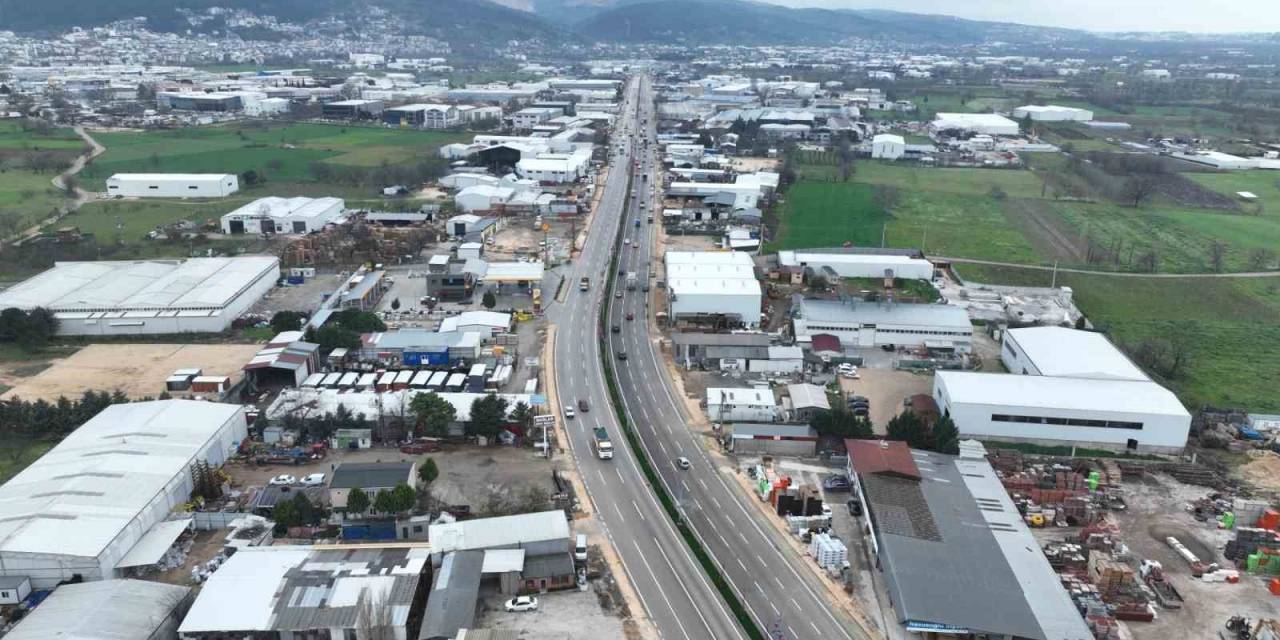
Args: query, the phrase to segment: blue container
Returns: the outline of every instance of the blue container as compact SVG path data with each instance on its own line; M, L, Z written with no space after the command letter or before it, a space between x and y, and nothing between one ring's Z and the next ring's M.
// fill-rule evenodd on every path
M305 280L303 276L287 276L287 282L291 285L299 285L304 284Z

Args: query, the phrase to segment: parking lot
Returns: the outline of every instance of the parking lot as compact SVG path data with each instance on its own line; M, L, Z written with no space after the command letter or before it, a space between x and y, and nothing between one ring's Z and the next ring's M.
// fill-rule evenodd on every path
M597 594L591 589L586 591L568 590L535 595L539 605L536 611L514 612L504 612L503 603L510 597L494 591L482 595L476 613L478 628L515 631L520 637L564 638L570 640L592 640L600 638L625 638L622 619L602 610Z
M901 370L859 367L857 379L839 378L841 391L845 396L860 395L869 398L870 416L875 433L884 435L887 422L902 411L904 398L921 393L928 395L932 393L932 375Z

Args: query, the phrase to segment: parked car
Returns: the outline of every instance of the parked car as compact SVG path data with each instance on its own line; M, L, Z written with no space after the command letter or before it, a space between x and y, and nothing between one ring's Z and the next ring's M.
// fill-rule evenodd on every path
M851 484L849 478L843 475L833 475L826 478L823 482L823 488L828 491L838 492L851 490Z
M269 484L272 485L283 486L292 485L297 483L297 477L287 474L281 474L270 479Z
M538 608L538 601L536 597L528 596L520 596L511 599L506 602L504 606L505 610L509 612L516 612L533 611Z
M859 395L853 395L848 398L848 402L851 406L860 404L869 406L869 398Z
M589 411L589 405L587 399L578 399L578 407L579 411L585 413Z
M300 484L304 486L325 486L326 474L322 473L314 473L303 477L300 481Z
M687 470L691 468L691 463L689 459L682 456L677 459L677 464L680 469Z
M864 406L856 406L852 408L852 412L855 417L869 417L869 411L868 407Z
M422 454L436 452L441 450L441 446L439 440L429 439L419 439L405 444L400 447L400 452L408 454Z
M851 498L846 503L848 511L851 516L859 517L863 514L861 502L856 498Z

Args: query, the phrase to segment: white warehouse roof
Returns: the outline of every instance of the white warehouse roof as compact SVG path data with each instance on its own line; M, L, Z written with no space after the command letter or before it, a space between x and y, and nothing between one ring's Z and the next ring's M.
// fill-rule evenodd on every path
M429 533L433 553L447 553L452 551L503 547L570 538L570 527L563 511L545 511L518 515L429 525Z
M172 173L118 173L112 175L109 180L137 181L154 182L171 181L184 183L202 181L218 182L229 178L233 179L237 177L232 174L194 174Z
M1060 327L1047 326L1008 329L1005 340L1012 339L1032 363L1041 375L1147 381L1149 377L1108 340L1103 334Z
M153 637L167 623L169 618L181 614L176 611L192 590L188 587L149 581L128 579L85 582L60 586L12 630L4 636L8 640L134 640Z
M169 400L111 405L67 436L63 441L0 488L0 553L22 553L98 557L125 530L136 525L141 511L167 490L177 477L187 474L194 458L242 408L238 405L186 400Z
M54 311L106 310L167 310L220 308L226 306L267 272L277 268L279 259L268 255L226 258L195 258L184 260L61 262L48 270L0 293L0 308L15 307L25 309L44 307Z
M297 197L287 198L270 196L255 200L222 216L249 217L264 217L273 219L290 218L311 218L328 215L336 208L340 211L345 207L345 201L335 197L323 197L319 198Z
M1189 414L1173 393L1151 381L1115 380L952 371L937 371L937 378L945 387L951 403L1003 407L1021 407L1086 411L1100 411L1173 416L1189 418Z

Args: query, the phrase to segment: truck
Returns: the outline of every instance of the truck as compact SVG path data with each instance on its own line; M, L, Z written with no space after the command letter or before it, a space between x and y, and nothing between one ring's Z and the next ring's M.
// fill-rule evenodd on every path
M637 274L634 272L628 272L626 276L626 286L627 290L633 291L636 289L638 280Z
M613 455L613 448L606 429L603 427L597 427L594 431L594 435L593 444L596 455L599 459L605 460L612 459Z
M579 285L579 290L584 292L589 290L590 284L589 277L584 277L581 278Z

